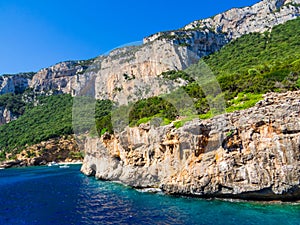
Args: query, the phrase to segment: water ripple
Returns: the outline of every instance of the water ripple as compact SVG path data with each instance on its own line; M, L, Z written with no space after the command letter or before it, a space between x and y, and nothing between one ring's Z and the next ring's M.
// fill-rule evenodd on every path
M300 205L280 204L274 205L261 203L212 201L188 198L178 198L162 195L138 192L130 188L115 183L97 181L92 178L88 178L79 173L79 166L73 166L69 169L63 170L56 168L40 167L0 171L0 225L15 224L35 224L51 225L60 224L81 224L85 225L96 224L185 224L251 224L255 225L262 224L300 224Z

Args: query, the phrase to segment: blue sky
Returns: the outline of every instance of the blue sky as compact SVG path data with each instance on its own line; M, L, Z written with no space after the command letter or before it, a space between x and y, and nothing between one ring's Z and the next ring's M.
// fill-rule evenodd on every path
M1 29L0 38L0 74L33 71L37 71L42 68L47 67L61 61L76 59L87 59L97 56L123 44L142 40L146 36L160 31L177 29L195 20L209 17L234 7L240 7L254 4L260 0L228 0L202 1L198 0L182 1L158 0L141 1L131 0L124 1L112 0L108 1L94 0L0 0L0 25Z

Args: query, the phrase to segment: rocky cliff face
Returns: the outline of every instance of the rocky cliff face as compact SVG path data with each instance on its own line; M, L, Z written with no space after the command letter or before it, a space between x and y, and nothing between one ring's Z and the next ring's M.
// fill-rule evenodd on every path
M93 175L100 179L118 181L137 188L159 188L163 191L170 194L190 195L202 197L223 197L268 200L278 199L283 200L300 200L300 91L281 94L267 94L264 100L259 102L255 107L247 110L221 115L207 120L190 122L176 130L173 125L158 127L143 125L137 128L128 128L116 136L105 135L100 139L88 139L85 146L86 154L81 171L87 175Z
M236 8L207 19L196 21L177 31L161 32L144 39L144 43L139 46L133 46L116 49L106 56L102 56L88 63L81 61L60 63L54 66L40 71L34 76L30 85L35 91L47 91L55 89L65 93L69 93L73 95L91 95L98 99L110 99L121 104L127 104L128 102L169 92L176 87L186 83L181 83L167 82L159 78L160 73L170 70L181 70L187 68L202 57L213 53L221 48L233 39L237 38L245 34L253 32L262 32L270 30L274 26L295 18L299 16L300 4L300 0L264 0L252 6L238 9Z
M217 15L213 17L202 20L195 21L187 25L183 28L179 30L163 32L158 33L145 38L144 39L144 43L149 43L161 40L167 40L175 45L184 46L190 51L201 57L209 55L217 51L232 40L240 37L243 35L255 32L262 33L266 31L269 31L275 26L296 18L300 15L300 0L264 0L250 7L238 8L234 8L223 13Z
M29 86L36 92L50 92L54 90L64 93L75 94L76 90L80 88L80 83L84 77L83 75L88 66L86 61L68 61L60 63L55 65L48 68L44 68L34 75L31 81ZM78 82L74 83L74 80Z
M95 77L95 97L98 99L110 99L119 103L120 104L126 104L130 101L134 101L140 99L158 95L164 93L168 93L176 87L185 84L184 82L180 83L176 83L162 79L158 76L163 72L171 70L181 70L185 69L190 65L197 62L199 58L195 53L187 50L186 47L178 46L166 40L159 40L145 45L118 49L112 52L100 62L100 68Z
M166 40L159 40L152 43L139 46L134 46L117 49L106 55L89 62L64 62L40 71L35 75L29 85L36 92L45 92L53 90L57 90L63 93L69 93L74 96L81 95L91 95L98 99L110 99L120 103L135 100L168 92L175 87L183 84L176 84L163 80L158 77L162 72L170 70L181 70L196 62L200 59L196 54L188 50L183 46L178 46Z
M31 83L32 76L35 74L33 73L19 73L21 74L11 75L6 75L0 76L0 95L8 93L20 93L27 89L29 86L30 81Z
M0 95L6 94L9 93L16 94L24 92L29 86L29 84L34 74L35 73L19 73L21 74L11 75L6 75L0 76ZM16 115L12 112L6 107L4 106L0 106L0 125L8 123L18 118L18 115Z
M0 107L0 125L5 124L17 119L18 117L11 112L10 110L5 107Z
M163 32L156 34L144 39L146 43L152 41L172 35L176 36L181 33L190 31L199 32L205 32L220 39L221 38L228 41L240 37L245 34L256 32L261 32L270 31L275 26L296 18L300 15L300 0L264 0L252 6L241 8L234 8L210 18L195 21L185 26L181 31Z
M202 57L213 53L221 48L233 39L237 38L245 34L253 32L262 32L270 30L274 26L295 18L299 16L300 4L300 0L264 0L250 7L240 8L235 8L207 19L196 21L179 30L167 32L160 32L144 39L144 43L139 46L135 46L120 48L113 51L107 55L98 57L97 59L85 61L71 61L59 63L51 67L43 69L34 75L32 79L27 79L3 78L0 81L0 94L11 92L15 91L17 85L20 90L29 87L36 92L44 93L56 91L63 93L69 93L74 96L81 95L88 95L93 96L98 99L110 99L125 105L127 102L166 93L178 86L186 84L184 82L180 83L168 82L159 78L160 73L170 70L181 70L188 67Z
M87 95L92 96L98 99L110 99L121 104L126 104L130 101L157 95L163 93L167 93L175 87L185 84L184 81L178 83L170 82L158 77L162 72L170 70L181 70L198 61L199 57L193 52L188 50L183 46L178 46L166 40L159 40L149 44L121 48L113 51L108 55L99 57L93 61L88 62L64 62L42 70L35 74L29 86L36 92L47 92L55 90L64 93L68 93L74 96L81 95Z

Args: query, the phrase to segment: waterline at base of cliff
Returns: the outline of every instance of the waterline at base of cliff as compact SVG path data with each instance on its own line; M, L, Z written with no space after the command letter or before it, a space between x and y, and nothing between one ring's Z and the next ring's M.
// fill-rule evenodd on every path
M291 204L283 203L273 204L253 202L235 202L215 200L204 200L192 198L180 198L158 194L142 193L125 186L109 182L98 181L80 174L80 165L72 165L67 169L61 169L57 167L38 167L16 168L0 170L0 198L2 202L0 206L0 224L8 225L30 224L28 225L41 224L47 225L64 224L157 224L161 223L176 224L264 224L297 224L300 220L300 204Z
M143 124L139 127L127 127L123 132L113 135L106 134L100 138L87 138L85 146L85 156L81 170L84 174L105 180L118 181L136 188L160 188L166 193L174 195L195 196L200 197L237 198L255 200L271 200L296 201L300 199L300 175L299 171L300 165L300 91L281 93L270 93L265 95L265 99L257 103L255 107L249 109L228 114L219 115L211 119L192 121L177 129L173 124L159 127L155 127L150 124Z

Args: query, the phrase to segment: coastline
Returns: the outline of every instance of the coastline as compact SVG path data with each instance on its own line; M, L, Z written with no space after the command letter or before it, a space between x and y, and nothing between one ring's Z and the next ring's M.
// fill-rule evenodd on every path
M89 222L93 216L93 220L90 224L116 223L133 224L144 223L158 224L162 221L168 221L169 224L199 224L199 220L202 224L246 224L284 224L282 221L290 221L286 224L298 224L299 218L299 204L289 203L241 201L237 201L229 199L203 199L195 198L170 196L162 193L155 194L149 193L140 193L130 187L117 184L113 182L106 182L98 181L93 178L88 178L79 174L78 166L72 166L68 169L61 169L57 167L38 166L36 167L22 168L0 171L2 180L1 191L3 197L3 201L10 204L1 204L0 211L6 212L0 220L0 224L24 224L24 218L27 218L26 224L30 224L37 219L45 224L60 224L67 217L70 224L86 223L81 219L86 217ZM104 203L115 208L107 207L103 207ZM13 198L11 197L13 192L17 195ZM125 218L120 221L120 217Z
M214 197L212 196L208 197L191 195L179 194L170 194L163 191L162 189L158 188L143 188L131 187L133 189L138 192L159 195L163 195L172 196L178 198L202 199L204 199L210 201L219 201L237 203L246 203L276 205L300 205L300 200L291 201L273 200L267 200L251 199L247 199L232 197L227 197L229 198L223 197ZM70 165L82 165L84 161L77 161L71 162L67 161L63 161L61 162L57 162L57 166ZM116 183L121 185L125 187L130 187L130 186L118 181L102 180L105 182L112 183ZM4 168L0 166L0 170L8 169L13 168L22 168L31 167L30 165L26 166L13 166L8 168ZM47 164L45 165L38 165L32 167L46 166L47 166Z
M104 180L117 181L129 186L140 189L158 187L165 193L171 195L204 198L214 198L241 199L255 201L262 201L299 202L300 198L299 173L299 104L300 91L281 93L269 93L264 96L266 98L247 110L224 114L205 120L194 120L186 123L178 129L172 124L158 127L142 125L138 127L128 127L122 132L117 135L104 135L100 138L87 138L85 145L85 158L81 171L88 176L93 176L97 179Z
M78 161L74 162L58 162L59 165L76 165L83 164L83 161Z
M300 205L300 201L298 198L297 200L283 199L277 198L279 199L271 199L269 200L265 198L264 199L258 198L245 198L238 196L231 195L225 196L212 195L206 196L197 195L189 194L171 194L164 191L163 189L154 187L133 187L124 183L119 181L105 180L101 179L102 180L100 181L121 185L125 187L129 187L140 193L145 193L158 195L162 195L171 196L176 198L180 198L199 199L210 201L220 201L236 203L255 203L259 204L278 205ZM101 180L97 178L96 178L96 180Z
M47 162L36 165L28 164L26 163L22 160L9 160L11 161L6 161L0 162L0 170L12 168L22 167L37 166L46 166L50 163L53 163L51 162ZM58 161L60 162L53 161L56 162L59 166L66 165L76 165L83 164L83 161L79 161L81 160L77 161Z

